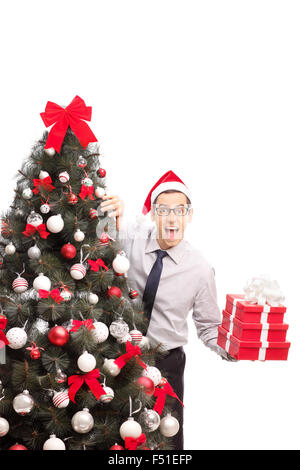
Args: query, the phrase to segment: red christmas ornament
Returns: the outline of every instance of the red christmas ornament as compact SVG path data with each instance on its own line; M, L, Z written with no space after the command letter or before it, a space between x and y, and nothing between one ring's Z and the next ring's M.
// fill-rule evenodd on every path
M43 350L44 352L44 348L38 347L35 342L32 342L30 347L29 347L25 349L30 351L30 357L34 360L39 359L40 357L40 353L39 349Z
M97 172L99 177L104 178L106 175L106 170L102 168L99 168Z
M115 444L108 450L125 450L121 445Z
M71 192L68 196L68 203L74 205L78 202L78 198L76 194L72 193Z
M62 346L66 344L68 342L69 338L69 333L64 327L60 326L56 326L52 328L51 329L48 334L48 338L51 343L57 346Z
M77 252L75 246L70 243L66 243L68 244L63 245L61 249L61 254L64 258L68 259L72 259L76 256Z
M110 287L107 291L108 296L111 298L115 296L119 298L121 298L122 294L122 292L118 287L114 286Z
M28 450L25 446L21 445L20 446L17 442L16 444L12 446L7 450Z
M137 297L139 296L137 295L139 295L137 291L133 289L130 289L129 292L129 294L128 294L131 299L133 299Z
M100 245L104 245L103 246L108 244L109 242L109 235L105 232L103 232L100 237L99 239Z
M155 388L154 382L148 377L146 377L142 376L135 381L135 385L141 389L146 395L151 396L153 395Z

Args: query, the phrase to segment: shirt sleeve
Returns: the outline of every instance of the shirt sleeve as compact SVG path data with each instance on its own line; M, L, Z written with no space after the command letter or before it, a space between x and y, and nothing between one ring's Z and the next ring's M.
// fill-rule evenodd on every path
M227 352L217 344L218 330L218 326L221 322L221 316L217 301L217 294L214 269L210 267L208 274L202 283L196 295L193 307L193 312L192 316L197 332L198 338L202 340L205 345L225 359L229 359Z

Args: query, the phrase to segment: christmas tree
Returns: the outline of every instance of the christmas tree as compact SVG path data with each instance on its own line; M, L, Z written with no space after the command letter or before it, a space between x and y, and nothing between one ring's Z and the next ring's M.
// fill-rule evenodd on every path
M12 205L2 216L0 247L0 449L52 450L57 449L172 449L171 437L179 428L175 417L170 415L170 404L177 398L167 381L155 366L155 359L159 353L158 348L153 348L143 334L148 326L142 303L134 290L129 288L125 277L130 263L121 248L113 218L100 211L101 198L105 192L106 171L98 165L100 156L97 140L85 121L91 120L91 110L80 97L76 97L66 109L49 102L41 115L46 126L54 125L33 147L31 153L19 171Z

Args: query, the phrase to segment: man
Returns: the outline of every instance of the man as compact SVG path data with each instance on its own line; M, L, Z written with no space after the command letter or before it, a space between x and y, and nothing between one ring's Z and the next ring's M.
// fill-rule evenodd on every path
M135 287L142 297L146 313L150 320L147 336L151 342L161 343L168 354L155 365L162 371L167 372L168 380L181 401L183 400L183 377L185 365L185 354L182 346L187 343L188 335L187 318L191 309L198 336L205 344L225 359L231 360L230 356L217 345L218 327L220 323L220 313L217 303L217 299L214 270L204 258L201 253L184 239L184 233L187 226L192 220L193 212L191 204L191 193L184 183L170 170L160 178L150 191L144 204L143 211L144 215L151 211L151 220L156 223L151 227L142 224L131 227L124 223L124 204L118 196L104 196L101 205L101 210L108 211L108 216L117 216L117 226L127 255L131 263L127 278L135 281ZM180 430L173 439L175 449L183 449L183 409L179 401L174 399Z

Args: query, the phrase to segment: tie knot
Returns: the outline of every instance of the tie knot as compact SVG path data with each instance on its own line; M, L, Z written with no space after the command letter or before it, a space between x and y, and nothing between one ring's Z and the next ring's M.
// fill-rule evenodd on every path
M156 249L157 257L157 258L161 259L165 257L166 255L167 257L167 251L166 251L159 249L157 251Z

